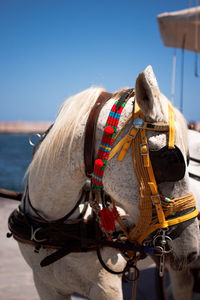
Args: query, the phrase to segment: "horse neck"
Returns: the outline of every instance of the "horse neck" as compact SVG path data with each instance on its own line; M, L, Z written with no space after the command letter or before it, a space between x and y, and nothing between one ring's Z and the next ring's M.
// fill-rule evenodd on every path
M74 207L80 196L81 190L85 182L86 178L84 171L83 156L84 134L79 132L78 136L73 143L70 160L68 160L67 145L58 158L45 167L45 174L43 163L41 165L38 171L35 173L33 168L29 175L29 194L31 203L35 209L39 211L42 215L48 219L56 219L64 216ZM79 214L78 209L73 216L74 217Z

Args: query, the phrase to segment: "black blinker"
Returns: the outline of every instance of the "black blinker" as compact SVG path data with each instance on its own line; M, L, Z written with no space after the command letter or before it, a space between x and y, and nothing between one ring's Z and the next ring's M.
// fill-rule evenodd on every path
M151 161L154 173L157 183L167 182L165 181L173 182L181 180L184 177L186 168L184 158L182 153L176 145L175 148L170 149L166 146L157 151L149 151Z

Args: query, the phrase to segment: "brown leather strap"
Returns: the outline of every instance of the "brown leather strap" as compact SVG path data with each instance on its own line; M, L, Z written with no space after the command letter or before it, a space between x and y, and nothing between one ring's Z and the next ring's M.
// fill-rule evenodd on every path
M84 156L85 168L86 176L90 177L94 167L95 144L96 136L96 128L98 117L102 108L107 101L112 97L112 93L102 92L98 98L97 99L95 104L90 112L86 125L85 131L84 152Z

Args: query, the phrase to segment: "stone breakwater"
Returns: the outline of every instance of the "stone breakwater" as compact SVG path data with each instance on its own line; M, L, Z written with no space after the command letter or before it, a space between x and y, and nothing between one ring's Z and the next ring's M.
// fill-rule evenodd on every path
M45 132L48 128L53 122L24 122L19 121L15 122L0 122L0 133L40 133Z

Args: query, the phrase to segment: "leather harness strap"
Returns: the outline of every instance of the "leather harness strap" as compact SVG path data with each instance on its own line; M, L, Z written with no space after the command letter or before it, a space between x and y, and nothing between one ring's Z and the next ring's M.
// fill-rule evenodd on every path
M90 112L86 125L85 132L84 151L84 155L85 171L87 177L91 177L91 174L93 171L94 166L95 148L96 130L97 122L100 112L102 108L105 104L112 96L112 94L104 91L100 95L97 99L91 111Z
M79 219L66 223L59 224L52 222L47 222L24 213L21 211L16 209L10 214L8 222L9 230L13 233L6 236L11 238L11 234L19 242L31 245L35 247L35 252L39 252L40 247L44 248L55 249L56 251L44 258L40 263L42 267L46 266L54 262L72 252L84 252L93 251L107 246L118 250L124 252L132 250L143 253L143 248L139 245L134 245L127 240L126 241L122 240L113 241L107 240L100 230L94 218L87 220Z

